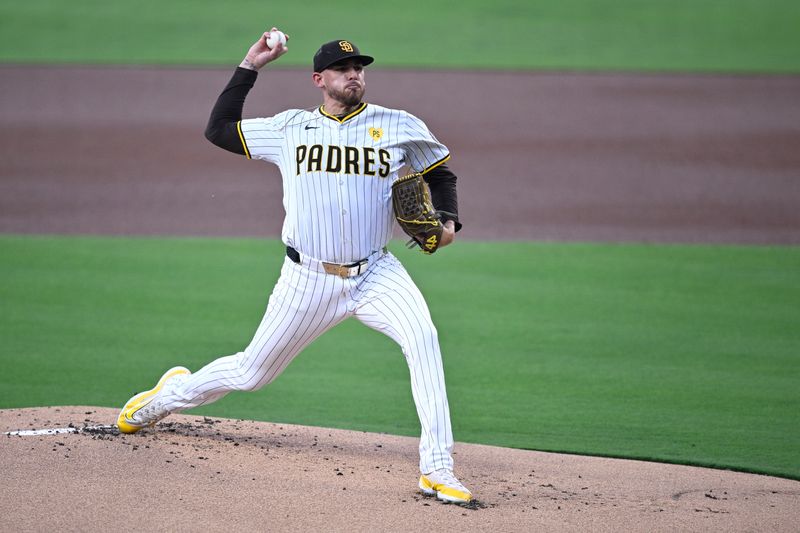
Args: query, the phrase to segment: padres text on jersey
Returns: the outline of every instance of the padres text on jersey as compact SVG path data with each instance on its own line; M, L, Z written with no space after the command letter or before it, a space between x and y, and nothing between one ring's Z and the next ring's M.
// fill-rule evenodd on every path
M296 148L296 174L318 172L356 174L386 178L390 172L390 153L384 149L377 149L370 147L362 147L323 145L316 144L311 146L301 145Z

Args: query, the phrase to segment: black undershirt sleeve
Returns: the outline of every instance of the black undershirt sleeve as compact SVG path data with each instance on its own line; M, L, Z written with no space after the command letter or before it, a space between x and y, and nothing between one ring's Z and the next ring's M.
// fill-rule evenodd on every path
M431 199L435 209L440 212L443 221L454 220L455 231L459 231L462 226L458 219L458 203L456 185L457 178L449 168L444 163L430 170L423 175L424 180L428 183L431 194Z
M237 128L237 123L241 120L244 103L247 95L254 84L258 74L256 71L237 67L232 77L218 98L212 110L205 132L206 138L214 144L231 152L242 155L246 154L244 145Z

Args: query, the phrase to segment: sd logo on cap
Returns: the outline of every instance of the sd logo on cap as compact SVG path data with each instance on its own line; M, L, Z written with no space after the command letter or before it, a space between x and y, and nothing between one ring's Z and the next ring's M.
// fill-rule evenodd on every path
M370 56L361 54L357 46L346 40L336 40L323 44L315 54L313 60L313 64L314 72L321 72L336 63L343 60L355 58L360 60L363 66L371 64L375 59Z

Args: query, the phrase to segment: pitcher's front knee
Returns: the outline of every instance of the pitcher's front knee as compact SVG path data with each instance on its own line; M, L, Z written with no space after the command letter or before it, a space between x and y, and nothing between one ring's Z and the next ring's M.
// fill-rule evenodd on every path
M292 359L291 355L281 354L276 355L275 352L268 354L258 354L258 356L254 357L246 352L241 352L237 367L239 375L239 379L235 383L236 390L250 392L258 390L274 381Z

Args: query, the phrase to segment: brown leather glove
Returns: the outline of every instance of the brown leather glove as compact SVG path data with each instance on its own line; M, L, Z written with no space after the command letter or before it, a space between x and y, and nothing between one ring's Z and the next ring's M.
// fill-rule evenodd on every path
M392 186L392 198L395 217L403 231L412 238L408 242L409 248L419 245L421 251L427 254L432 254L438 249L443 231L443 225L439 214L432 205L428 188L420 173L414 173L399 178Z

